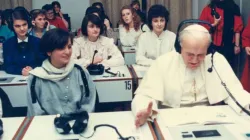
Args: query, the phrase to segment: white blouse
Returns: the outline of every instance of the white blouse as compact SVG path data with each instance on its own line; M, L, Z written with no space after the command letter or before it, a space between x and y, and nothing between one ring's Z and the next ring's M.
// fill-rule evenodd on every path
M174 47L174 45L176 37L175 33L167 30L163 32L162 32L159 37L152 31L143 33L140 37L138 41L137 47L136 58L136 62L138 65L149 66L150 66L153 61L157 58L163 54L164 54L173 50L175 50Z
M75 39L74 40L72 48L73 52L72 53L72 59L74 59L75 63L83 67L85 67L91 63L95 50L99 51L98 52L95 56L98 56L103 58L103 61L100 63L102 64L106 67L111 67L120 66L124 65L124 59L121 53L117 47L113 42L113 39L108 38L103 36L100 36L98 40L95 42L93 42L89 41L87 37L83 36L80 37Z
M128 32L125 27L122 25L119 26L119 33L120 39L122 46L133 47L135 47L137 43L137 41L139 37L143 32L143 31L147 32L150 31L150 30L147 25L143 24L145 25L142 25L143 30L142 28L141 30L141 26L138 31L134 31L136 30L134 28L130 28Z

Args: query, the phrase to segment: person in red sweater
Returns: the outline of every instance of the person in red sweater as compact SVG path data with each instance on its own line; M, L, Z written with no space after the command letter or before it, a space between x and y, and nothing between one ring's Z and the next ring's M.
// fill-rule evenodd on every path
M244 30L242 34L242 45L245 49L247 56L246 55L246 60L244 68L241 79L241 82L245 90L248 90L246 91L250 92L250 16L248 19L248 23Z
M56 16L55 15L53 8L54 7L50 4L47 4L43 6L42 9L46 11L46 17L48 22L49 20L50 25L53 25L57 27L58 28L64 29L64 30L68 31L68 30L62 19Z
M213 31L213 42L215 46L215 50L224 55L227 60L231 66L233 69L234 67L234 59L236 55L240 52L240 32L241 32L243 28L243 24L241 16L239 7L235 4L234 0L211 0L210 2L202 11L199 19L211 23L214 28ZM216 12L219 14L217 18L216 17L214 13ZM208 29L210 27L206 26L204 26Z

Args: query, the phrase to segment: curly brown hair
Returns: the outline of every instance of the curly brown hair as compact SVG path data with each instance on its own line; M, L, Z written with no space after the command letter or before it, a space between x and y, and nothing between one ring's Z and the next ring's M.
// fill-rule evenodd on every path
M141 21L140 17L138 15L135 10L135 9L128 5L125 6L124 5L120 11L120 24L124 26L127 31L129 31L129 25L126 23L124 21L122 17L122 11L125 9L129 9L132 13L133 19L132 19L134 26L135 31L138 31L140 29Z

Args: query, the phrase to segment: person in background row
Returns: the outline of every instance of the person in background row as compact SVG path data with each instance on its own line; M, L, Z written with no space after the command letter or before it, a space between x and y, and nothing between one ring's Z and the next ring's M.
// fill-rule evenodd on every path
M106 14L102 3L100 2L96 2L92 4L92 7L96 7L96 8L100 9L101 14L103 17L103 19L107 19L109 22L111 28L112 28L112 24L109 18Z
M117 41L117 37L114 34L114 32L110 25L109 19L108 21L101 12L100 9L99 9L95 7L88 7L86 10L85 15L94 14L98 16L102 20L104 27L103 26L103 31L102 35L108 37L108 38L112 38L114 39L114 43L118 42ZM81 31L81 27L78 32L78 37L82 35Z
M130 5L131 7L135 9L137 13L140 17L142 22L145 23L146 23L146 14L145 13L141 11L140 6L140 2L137 0L133 0L131 4Z
M3 18L3 11L0 10L0 70L2 70L3 60L3 43L8 39L13 36L14 36L14 34L8 27L8 25L4 25L4 20L2 20Z
M46 16L47 22L48 20L50 24L53 25L58 28L65 29L63 30L68 31L68 29L64 23L62 19L56 16L55 15L53 7L51 4L47 4L43 6L42 9L46 11Z
M15 36L10 38L6 41L4 42L3 47L4 69L6 73L13 74L27 76L28 76L30 70L31 70L36 67L41 65L42 61L44 60L44 56L39 50L39 45L40 39L36 37L28 35L28 29L31 25L30 21L29 16L26 11L22 10L14 10L12 14L12 19L10 25L10 26L15 33Z
M241 82L245 90L248 90L246 91L250 92L250 18L249 16L247 26L245 28L242 34L242 45L245 49L246 53L246 56L247 54L245 64L241 79Z
M243 24L239 7L234 1L235 0L211 0L210 2L202 11L199 19L202 20L206 21L212 24L213 27L215 28L213 34L213 43L215 46L216 51L224 55L227 60L233 69L235 67L234 60L235 56L240 53L240 32L241 32L243 28ZM216 19L216 16L215 12L216 12L220 15ZM204 26L208 29L210 28L206 26Z
M60 29L53 29L45 33L41 40L40 50L45 53L46 53L48 58L44 60L42 66L35 69L31 71L28 80L28 92L27 97L28 111L27 116L46 115L64 114L80 112L81 111L93 112L95 108L96 94L96 89L94 84L90 77L90 76L86 69L81 68L81 67L74 64L73 60L71 60L73 38L70 33L64 30ZM82 79L83 74L86 79ZM35 94L36 99L32 98ZM32 83L35 77L37 79ZM85 84L88 84L87 89ZM86 80L86 83L82 82Z
M202 26L197 24L186 26L180 33L175 47L176 51L169 52L161 56L155 61L153 63L147 72L135 93L136 94L132 102L132 110L135 116L135 125L138 127L144 124L148 120L154 120L159 112L157 105L160 101L164 105L169 108L191 107L198 106L203 106L227 104L238 113L242 113L242 109L237 105L229 95L225 88L221 83L221 81L217 74L217 71L229 90L236 99L246 110L250 111L250 94L244 90L240 82L234 73L224 56L216 52L211 56L213 52L208 53L211 51L210 45L212 40L210 34L207 29ZM212 72L207 70L212 67Z
M0 9L0 36L4 37L4 40L6 40L13 36L14 36L14 33L7 27L9 26L4 23L7 23L4 18L4 11L1 11Z
M67 29L68 27L69 29L69 25L66 19L65 19L63 14L61 10L61 6L59 2L57 1L53 1L52 3L53 9L54 7L55 16L61 18L64 23Z
M74 59L76 64L77 64L83 67L87 67L88 65L92 63L92 59L93 59L93 64L102 64L107 68L109 67L120 66L124 65L124 59L121 53L118 48L114 43L113 39L111 39L101 35L103 32L103 23L101 19L97 16L93 14L89 14L84 17L81 28L83 36L80 37L75 39L74 41L72 59ZM94 59L93 58L95 51L98 51L95 56Z
M39 38L43 38L42 37L45 33L47 31L51 29L56 28L55 26L51 25L50 24L46 19L45 14L46 16L46 14L45 10L37 9L35 9L30 12L32 20L32 28L30 32L28 33L31 35Z
M2 23L3 25L7 25L9 27L8 25L10 25L10 21L12 17L11 17L13 10L14 9L5 9L2 14Z
M142 23L139 16L137 15L136 10L129 6L123 6L120 12L120 20L119 31L120 39L122 46L133 47L135 47L137 43L139 37L143 32L150 31L147 25Z
M141 35L138 41L137 48L138 48L136 54L136 64L146 66L150 66L152 62L160 56L164 54L173 50L174 50L174 44L176 37L175 33L171 32L172 31L167 30L167 25L169 18L169 13L167 9L164 6L160 5L154 5L149 9L148 16L148 25L151 31L150 32L146 32Z

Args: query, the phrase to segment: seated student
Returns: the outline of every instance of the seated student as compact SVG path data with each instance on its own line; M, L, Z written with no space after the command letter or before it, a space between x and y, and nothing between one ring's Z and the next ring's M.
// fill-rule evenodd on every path
M206 28L198 24L194 24L188 26L181 31L176 44L176 50L166 54L160 57L152 64L135 93L135 97L132 102L132 110L135 116L135 125L138 127L144 124L150 118L154 119L158 112L157 106L157 102L161 102L165 105L172 108L189 107L200 105L204 106L218 104L223 101L239 113L242 111L236 104L229 95L224 86L221 85L221 81L218 77L217 72L225 83L232 94L245 109L250 110L249 106L250 102L250 94L244 90L239 80L235 75L226 59L221 54L216 52L213 54L206 55L211 42L211 36ZM211 56L213 56L213 60L211 60ZM212 67L213 70L208 70Z
M111 67L124 65L124 59L120 51L119 51L117 46L113 43L113 39L108 38L101 35L103 31L103 23L101 19L97 16L93 14L89 14L91 15L86 15L83 20L82 23L81 29L82 29L83 36L75 39L74 41L72 58L75 60L75 63L83 67L85 67L92 63L92 59L95 51L97 50L98 51L94 58L93 63L96 64L102 64L106 67Z
M0 10L0 36L4 37L5 40L9 39L10 37L14 36L14 33L7 27L9 26L2 23L5 23L4 16L3 17L4 12Z
M100 10L101 9L99 9L95 7L88 7L85 13L85 15L94 14L101 18L102 21L104 26L103 27L103 31L102 35L107 37L109 38L113 38L115 43L116 41L117 43L117 39L115 35L114 36L114 32L110 25L110 23L102 14ZM82 29L79 29L78 34L78 36L81 36L82 35L81 30Z
M123 6L120 13L121 18L120 21L121 21L119 27L119 33L120 39L122 46L125 46L132 47L136 46L137 41L140 35L145 31L149 31L148 27L144 24L142 24L142 23L139 16L137 15L136 10L129 6Z
M46 11L46 18L49 22L52 26L53 25L58 28L65 29L63 30L68 31L68 29L64 23L62 19L56 16L55 15L53 8L54 7L50 4L47 4L43 6L42 9Z
M70 33L64 30L60 29L53 29L45 33L45 34L42 38L40 47L43 52L47 53L48 57L43 63L41 67L38 67L30 72L31 76L30 74L28 81L28 116L58 114L73 113L85 110L85 111L90 112L94 111L96 96L96 91L95 86L89 75L87 71L74 63L71 59L73 38Z
M2 70L3 60L3 55L2 57L3 53L3 44L5 41L6 40L14 35L12 31L9 29L7 25L5 25L1 24L5 22L1 19L3 19L3 12L4 11L0 10L0 70Z
M45 33L47 31L51 29L56 28L55 26L51 25L50 24L45 18L46 12L43 10L39 9L35 9L30 12L32 20L32 24L33 26L30 32L28 33L31 35L39 38L43 38L42 37Z
M39 50L39 45L40 39L33 36L28 35L28 28L30 24L29 17L25 11L23 10L14 10L12 14L12 18L13 22L10 27L12 27L15 33L15 36L11 38L4 42L3 47L4 68L5 72L9 73L10 74L15 74L19 75L28 76L30 70L31 70L36 67L41 65L41 64L44 59L44 55L41 54Z
M112 29L112 24L109 18L106 14L102 3L100 2L96 2L92 4L92 7L95 7L99 9L101 13L101 14L103 17L103 19L106 19L106 23L107 21Z
M67 21L64 17L64 15L61 10L61 6L59 2L58 1L54 1L51 3L54 9L55 15L57 17L61 18L67 28L69 28L69 25ZM65 15L68 16L68 15L69 14Z
M136 64L146 66L150 66L153 61L158 57L164 54L173 50L174 50L174 44L176 36L172 31L167 30L167 25L169 18L169 13L167 9L163 6L161 5L154 5L149 9L148 16L148 25L151 31L150 32L146 32L141 35L138 41L137 48L138 48L136 54Z

